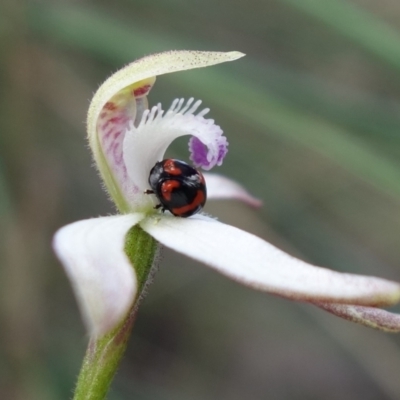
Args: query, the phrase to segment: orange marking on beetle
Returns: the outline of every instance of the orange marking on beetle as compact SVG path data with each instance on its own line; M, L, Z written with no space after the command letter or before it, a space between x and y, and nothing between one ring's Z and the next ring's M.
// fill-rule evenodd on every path
M172 175L181 175L182 173L181 169L177 167L174 161L170 159L166 161L163 166L164 171Z
M205 201L205 197L203 192L202 190L198 190L196 196L193 201L189 204L185 206L180 207L171 209L174 215L182 215L192 210L200 205L204 205Z
M163 182L161 186L161 192L164 200L171 201L171 197L173 190L180 187L180 182L175 180L169 180L164 182Z

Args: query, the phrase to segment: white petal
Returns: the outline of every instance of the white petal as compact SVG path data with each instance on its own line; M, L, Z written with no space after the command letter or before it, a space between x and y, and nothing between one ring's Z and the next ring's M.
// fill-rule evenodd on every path
M129 64L115 73L104 82L98 90L92 100L88 115L88 125L89 139L95 134L97 119L106 103L114 96L126 88L131 86L135 90L143 89L142 95L147 93L150 88L143 88L143 84L147 83L151 86L154 82L154 77L170 73L187 70L205 67L236 60L244 56L244 54L236 51L227 52L184 51L169 51L150 55L137 60Z
M400 315L398 314L389 312L378 308L332 303L316 303L317 306L337 316L369 327L393 333L400 332Z
M224 176L216 174L204 173L203 175L205 179L207 188L207 197L209 200L224 199L234 199L242 201L247 204L253 207L260 207L262 204L261 200L254 197L242 186L238 183Z
M201 215L183 219L164 215L145 219L141 224L142 228L160 242L170 248L202 262L208 265L223 274L248 286L292 299L315 302L320 301L366 305L385 305L397 302L400 298L400 285L383 279L336 272L328 269L313 266L303 261L294 258L259 238L251 234Z
M53 247L58 257L62 263L71 282L85 323L91 335L99 336L107 332L119 322L127 312L132 304L137 292L137 281L133 267L124 251L125 237L130 228L143 218L142 214L125 215L97 218L75 222L60 229L54 236Z

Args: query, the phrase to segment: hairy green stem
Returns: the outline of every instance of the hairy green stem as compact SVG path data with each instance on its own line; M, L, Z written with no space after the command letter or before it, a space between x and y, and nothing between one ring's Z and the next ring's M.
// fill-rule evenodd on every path
M75 390L74 400L100 400L105 398L118 366L127 346L128 340L130 336L137 312L138 304L146 284L149 280L151 271L153 266L157 251L157 242L138 226L133 226L127 234L125 245L125 251L129 258L135 271L138 281L139 290L131 310L123 321L109 333L99 338L91 338L85 355Z

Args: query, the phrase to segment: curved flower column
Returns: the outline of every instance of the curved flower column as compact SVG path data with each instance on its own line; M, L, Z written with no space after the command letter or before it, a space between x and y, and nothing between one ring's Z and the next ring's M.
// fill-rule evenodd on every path
M294 258L255 236L201 214L184 219L154 209L158 202L155 196L143 193L149 189L148 179L151 168L162 159L167 148L174 139L186 135L191 136L189 143L190 159L194 165L207 171L221 164L227 153L228 143L221 129L213 120L205 118L209 109L200 109L200 101L176 99L165 112L160 104L148 110L147 95L154 84L157 75L207 66L240 58L244 54L237 52L224 53L210 52L177 51L152 55L133 62L110 77L97 91L90 106L88 116L88 136L94 159L110 196L122 215L80 221L60 229L54 237L54 248L72 283L91 341L78 383L76 398L101 398L98 393L105 393L129 335L138 302L155 260L159 243L199 261L232 279L247 286L294 300L312 303L338 316L369 326L389 331L400 331L400 316L377 308L397 303L400 299L400 284L383 279L342 273L315 266ZM261 205L243 187L225 177L206 173L205 177L208 188L208 199L235 198L255 207ZM95 393L97 397L87 397L88 392Z

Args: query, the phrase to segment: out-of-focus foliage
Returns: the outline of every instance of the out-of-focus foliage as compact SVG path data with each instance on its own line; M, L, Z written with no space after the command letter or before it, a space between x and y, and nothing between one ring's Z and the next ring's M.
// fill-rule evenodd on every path
M90 97L102 80L121 65L149 53L171 49L240 50L249 56L234 63L159 78L149 100L167 105L176 97L201 97L230 140L230 154L220 172L241 181L265 203L259 213L235 202L208 203L207 211L229 223L255 233L298 256L332 268L400 280L400 3L392 0L250 0L201 0L32 1L4 0L0 3L0 294L0 399L69 399L87 341L68 282L50 249L51 237L56 228L75 220L114 212L102 189L86 146L84 120ZM357 399L400 399L400 338L341 321L307 305L303 306L245 289L180 256L165 251L160 270L141 308L129 349L110 394L110 399ZM182 159L187 159L186 140L178 140L169 153Z

